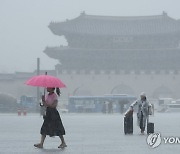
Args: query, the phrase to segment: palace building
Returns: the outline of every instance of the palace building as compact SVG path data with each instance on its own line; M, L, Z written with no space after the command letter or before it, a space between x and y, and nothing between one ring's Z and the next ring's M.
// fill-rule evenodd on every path
M53 34L63 37L67 40L68 44L67 46L60 45L56 47L48 47L43 51L51 58L56 59L60 62L55 67L57 74L67 85L67 95L91 95L116 94L125 94L138 95L141 91L145 91L149 97L153 98L166 97L180 98L180 21L168 16L168 14L164 12L160 15L148 16L106 16L88 15L84 12L76 18L69 20L68 19L62 22L50 22L49 27Z

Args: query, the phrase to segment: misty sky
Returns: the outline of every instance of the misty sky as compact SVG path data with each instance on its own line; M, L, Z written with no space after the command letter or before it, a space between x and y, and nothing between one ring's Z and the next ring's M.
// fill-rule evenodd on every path
M63 21L67 19L72 19L80 15L80 13L84 11L88 14L93 15L99 15L122 16L128 16L159 15L164 11L168 13L168 15L176 19L180 19L180 0L0 0L0 67L0 73L13 73L16 71L21 71L28 72L36 70L36 61L37 57L41 57L41 69L54 69L54 65L58 62L46 56L43 52L46 46L58 46L61 44L66 44L66 41L64 39L54 35L52 33L47 26L48 26L51 21Z

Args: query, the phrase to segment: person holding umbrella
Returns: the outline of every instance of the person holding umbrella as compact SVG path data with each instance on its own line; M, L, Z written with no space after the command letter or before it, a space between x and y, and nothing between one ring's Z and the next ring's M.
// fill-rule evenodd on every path
M65 130L60 117L59 113L56 108L58 103L58 96L60 96L60 92L59 88L65 88L66 86L59 78L49 75L48 76L46 71L45 75L39 75L31 77L30 79L25 82L25 84L32 86L39 87L44 87L44 88L48 87L47 90L48 93L45 97L45 88L44 90L44 94L42 97L43 106L46 107L46 114L43 116L44 120L43 124L41 128L41 139L40 143L36 144L33 145L38 148L43 148L44 140L45 142L46 135L49 135L50 137L55 136L59 136L61 140L62 143L57 147L59 148L63 148L67 147L63 135L65 135ZM55 90L54 86L55 88L56 86L56 93L54 92Z
M40 143L36 144L33 145L38 148L43 148L44 140L45 142L46 135L49 135L50 137L55 136L59 136L61 140L62 143L57 147L59 148L63 148L67 147L67 146L64 139L63 135L65 135L65 130L60 117L59 113L56 108L58 103L58 99L57 95L60 96L60 92L59 88L56 88L56 93L54 92L55 90L55 88L52 88L48 87L47 90L48 93L45 97L43 94L42 99L43 104L46 108L46 115L44 115L44 121L40 131L41 135L41 139Z

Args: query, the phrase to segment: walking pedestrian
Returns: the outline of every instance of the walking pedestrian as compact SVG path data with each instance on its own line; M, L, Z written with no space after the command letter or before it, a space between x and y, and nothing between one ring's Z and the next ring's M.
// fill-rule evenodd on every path
M67 147L67 146L64 139L63 135L65 135L65 130L60 117L59 113L56 108L58 103L58 99L57 95L60 96L60 92L59 88L56 88L56 93L54 92L55 90L55 88L47 88L48 95L47 93L46 97L42 95L42 100L43 104L46 108L46 114L43 116L44 120L43 125L42 125L40 133L41 133L41 139L40 143L36 144L33 145L38 148L43 148L44 140L45 142L46 135L48 135L51 137L55 136L59 136L61 140L61 144L57 147L59 148L63 148Z

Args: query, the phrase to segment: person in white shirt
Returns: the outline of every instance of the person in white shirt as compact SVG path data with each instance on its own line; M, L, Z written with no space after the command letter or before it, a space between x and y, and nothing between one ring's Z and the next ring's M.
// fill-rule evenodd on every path
M146 121L148 117L148 110L150 106L150 104L146 97L146 95L143 91L140 95L140 99L135 101L135 102L132 103L130 107L131 107L131 110L133 110L134 106L138 105L136 106L138 106L137 118L138 122L138 126L139 126L141 130L141 134L144 134L145 129L146 125Z

